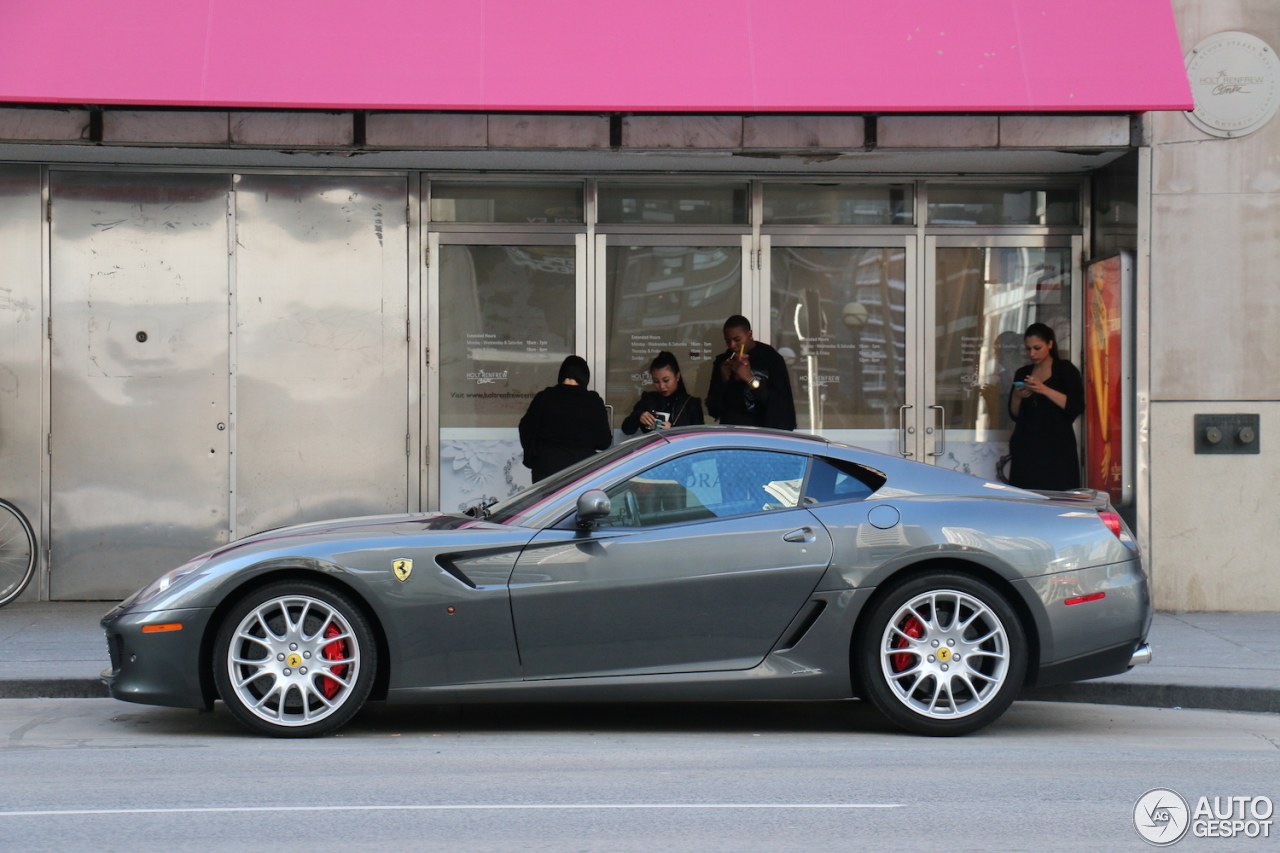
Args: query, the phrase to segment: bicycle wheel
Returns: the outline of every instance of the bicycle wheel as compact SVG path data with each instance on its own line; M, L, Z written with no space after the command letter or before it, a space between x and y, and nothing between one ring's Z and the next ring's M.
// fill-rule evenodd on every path
M30 523L21 511L8 501L0 499L0 606L6 605L21 594L33 576L36 562L36 539Z

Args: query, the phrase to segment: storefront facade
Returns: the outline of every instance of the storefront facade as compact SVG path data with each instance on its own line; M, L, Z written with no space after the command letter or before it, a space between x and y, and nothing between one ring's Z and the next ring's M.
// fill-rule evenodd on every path
M1048 322L1075 363L1084 361L1085 268L1089 261L1126 252L1135 261L1130 455L1134 521L1153 556L1159 595L1161 454L1152 454L1153 386L1150 314L1159 208L1152 168L1160 152L1160 100L1067 112L1056 104L968 113L951 104L889 112L821 107L754 113L726 97L696 113L668 92L671 109L601 110L588 93L574 93L580 112L529 95L516 109L386 110L387 101L331 101L329 109L298 109L296 103L192 103L179 97L85 108L27 101L0 108L0 243L8 313L1 342L8 379L0 421L3 488L41 525L43 573L31 597L117 598L197 552L267 528L342 515L462 508L527 485L514 429L527 404L570 352L586 357L618 427L647 381L646 365L660 349L676 353L692 393L703 396L725 317L740 312L788 359L802 430L992 478L1008 448L1007 384L1022 359L1020 331L1031 321Z

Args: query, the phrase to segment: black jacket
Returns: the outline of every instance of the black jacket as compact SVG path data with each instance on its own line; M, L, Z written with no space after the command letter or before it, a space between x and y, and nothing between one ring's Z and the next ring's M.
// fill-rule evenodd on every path
M797 425L791 387L785 360L775 349L768 345L757 341L748 354L753 375L761 381L761 387L755 391L746 383L733 377L726 381L721 378L720 367L734 352L728 351L717 357L713 366L711 380L706 400L708 412L722 424L761 426L793 431Z
M1031 489L1068 490L1081 486L1077 438L1071 424L1083 412L1085 404L1083 382L1079 370L1067 359L1055 359L1046 386L1067 396L1065 408L1060 407L1042 395L1034 394L1021 402L1010 444L1011 463L1010 482L1014 486ZM1016 371L1014 381L1023 381L1032 371L1033 365L1026 365ZM1013 399L1011 390L1009 399L1010 413Z
M672 420L673 427L705 424L700 399L679 390L669 397L664 397L656 391L643 392L631 413L624 420L621 426L623 434L631 435L642 429L647 432L649 430L641 425L640 418L644 412L666 412Z
M524 465L532 470L532 480L537 482L610 446L612 442L612 433L603 401L596 392L576 385L560 384L546 388L534 397L519 424L519 433L524 455Z

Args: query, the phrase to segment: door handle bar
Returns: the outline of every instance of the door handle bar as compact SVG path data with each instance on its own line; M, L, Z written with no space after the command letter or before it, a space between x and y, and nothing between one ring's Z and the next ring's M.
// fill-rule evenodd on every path
M813 530L808 527L805 527L789 532L782 537L784 541L795 543L810 543L814 542L816 538Z
M936 436L935 443L936 450L928 455L935 457L939 457L945 454L945 431L946 417L945 408L940 405L930 405L929 410L936 410L940 413L940 417L935 423Z
M907 449L907 439L906 410L914 408L914 406L907 404L899 407L899 426L898 449L901 456L906 457L914 456L914 452Z

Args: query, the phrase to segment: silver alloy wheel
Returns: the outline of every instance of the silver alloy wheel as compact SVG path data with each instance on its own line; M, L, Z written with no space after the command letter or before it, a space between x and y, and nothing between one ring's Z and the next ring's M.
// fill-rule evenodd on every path
M885 628L880 645L880 661L884 675L893 695L912 712L935 719L955 719L972 715L988 704L999 692L1008 675L1010 660L1009 642L1004 625L990 607L974 596L954 589L930 590L901 605Z
M361 656L357 638L341 612L327 602L307 595L290 595L272 599L252 609L241 621L231 639L226 662L231 684L244 708L270 724L294 727L314 724L339 710L350 696L359 676Z

